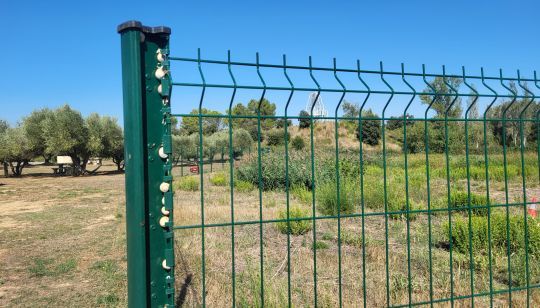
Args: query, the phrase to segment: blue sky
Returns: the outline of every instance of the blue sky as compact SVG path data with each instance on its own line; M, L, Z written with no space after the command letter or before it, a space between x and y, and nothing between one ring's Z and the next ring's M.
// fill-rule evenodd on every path
M35 108L48 107L52 108L68 103L86 115L92 112L111 115L122 120L122 104L119 36L116 32L116 26L125 20L136 19L148 25L165 25L172 28L171 53L178 56L196 56L196 48L201 48L205 57L225 59L227 49L231 49L235 60L253 61L255 52L260 52L263 62L280 62L282 53L287 53L290 64L307 64L307 56L312 55L316 65L331 65L334 56L345 66L352 66L358 58L365 68L377 69L379 61L383 60L386 68L398 70L401 62L417 71L424 62L430 71L440 71L441 64L446 64L450 72L460 72L461 64L477 74L483 65L488 73L495 74L500 67L513 73L520 68L524 75L531 76L532 70L540 68L540 37L537 23L540 6L537 1L368 1L361 3L338 1L146 1L59 1L0 1L0 31L2 40L0 53L0 117L13 124ZM181 81L183 72L173 71L173 78ZM221 102L215 101L211 107L226 109ZM189 112L180 105L174 111ZM300 104L305 104L305 98L299 98Z

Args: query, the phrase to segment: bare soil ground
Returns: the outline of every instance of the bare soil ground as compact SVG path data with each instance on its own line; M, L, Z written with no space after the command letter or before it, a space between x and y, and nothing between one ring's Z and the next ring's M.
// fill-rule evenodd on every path
M97 175L77 177L53 177L51 167L39 166L28 167L21 178L0 178L0 307L62 307L75 306L86 307L125 306L126 296L124 197L124 175L115 173L112 165L102 166Z

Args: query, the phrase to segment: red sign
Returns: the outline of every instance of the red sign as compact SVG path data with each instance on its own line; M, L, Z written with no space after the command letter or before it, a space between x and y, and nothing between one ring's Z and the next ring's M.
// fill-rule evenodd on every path
M528 214L532 217L535 218L537 217L537 200L534 196L531 201L533 202L532 204L528 204L527 207Z

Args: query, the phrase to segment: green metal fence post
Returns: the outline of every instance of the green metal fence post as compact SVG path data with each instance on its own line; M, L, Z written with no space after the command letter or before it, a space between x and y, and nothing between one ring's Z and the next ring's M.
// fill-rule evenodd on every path
M172 228L172 195L170 187L172 183L171 143L170 134L170 109L169 105L170 85L167 54L170 29L165 27L147 27L136 21L129 21L118 26L118 31L121 35L124 103L124 120L125 142L127 251L128 273L128 307L165 307L174 305L174 275L173 270L174 262Z

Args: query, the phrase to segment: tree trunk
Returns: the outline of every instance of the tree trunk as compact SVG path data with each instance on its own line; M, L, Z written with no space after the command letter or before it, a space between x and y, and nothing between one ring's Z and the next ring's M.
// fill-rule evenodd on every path
M19 175L22 175L23 171L23 170L29 163L29 161L27 160L23 160L25 161L22 161L21 165L20 163Z
M115 163L117 167L117 171L122 171L124 166L123 165L123 159L119 159L114 157L112 158L113 162L114 163Z
M12 173L14 176L18 176L22 175L22 172L27 163L26 159L25 161L17 161L15 165L14 166L13 162L9 162L12 172Z
M44 165L50 165L51 162L50 162L52 158L52 155L43 154L42 156L43 156L44 161Z
M4 177L8 178L6 177L9 177L8 163L6 162L1 163L3 164L4 176Z
M86 172L86 168L88 161L90 157L89 156L85 156L83 157L82 158L82 162L80 164L81 173L85 173Z
M72 172L72 176L77 176L81 174L81 169L80 171L81 165L80 160L78 156L74 155L73 155L71 156L70 156L72 160L72 166L73 170Z

